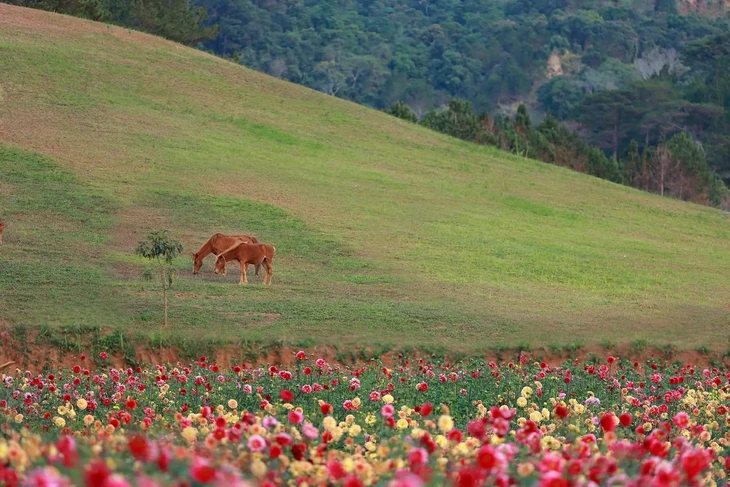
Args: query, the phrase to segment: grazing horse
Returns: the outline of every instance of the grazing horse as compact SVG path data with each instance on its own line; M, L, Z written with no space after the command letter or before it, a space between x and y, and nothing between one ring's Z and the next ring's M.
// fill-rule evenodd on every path
M223 251L241 242L249 244L259 242L255 237L246 235L240 235L230 236L220 233L216 233L209 238L197 252L193 253L193 274L197 274L202 266L204 258L211 254L218 255ZM255 274L259 275L260 266L257 265ZM246 266L246 271L249 269Z
M5 222L0 221L0 244L2 244L2 236L5 224L3 223Z
M275 249L273 246L266 244L251 244L239 243L222 252L216 257L215 268L215 273L226 275L226 261L235 260L239 262L241 271L241 275L239 284L247 284L248 282L245 270L250 263L257 266L264 264L266 273L261 283L271 285L271 279L273 274L272 265Z

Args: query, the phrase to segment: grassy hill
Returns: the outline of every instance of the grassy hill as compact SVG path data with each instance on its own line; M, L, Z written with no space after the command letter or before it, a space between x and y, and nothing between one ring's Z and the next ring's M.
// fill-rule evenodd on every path
M0 324L38 328L42 333L82 325L153 337L159 344L170 338L285 341L297 344L440 346L471 351L498 346L649 342L684 347L727 347L730 291L730 231L727 217L715 210L664 199L562 169L458 141L356 105L268 77L198 51L143 34L63 16L0 5L0 218L7 221L4 245L0 246ZM237 270L224 277L214 276L210 259L200 275L192 276L190 255L215 231L254 234L277 247L272 287L237 286ZM140 279L145 264L132 255L136 242L150 230L167 227L185 246L170 308L171 329L160 334L161 300L157 287Z

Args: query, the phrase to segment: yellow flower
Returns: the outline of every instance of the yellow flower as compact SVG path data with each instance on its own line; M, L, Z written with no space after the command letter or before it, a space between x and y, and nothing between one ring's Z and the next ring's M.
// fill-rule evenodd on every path
M332 434L334 442L335 441L339 441L342 436L344 433L343 429L338 426L337 426L330 431L331 435Z
M372 414L368 414L368 415L365 420L366 424L371 425L372 425L377 421L376 417Z
M393 396L389 394L387 394L382 397L383 402L387 404L391 404L394 400Z
M79 410L85 410L88 404L86 400L83 398L79 398L76 403L77 406Z
M445 433L451 431L454 427L454 423L452 418L448 415L441 415L438 420L438 426L440 430Z
M355 397L352 401L353 405L357 408L361 405L361 401L359 397Z
M408 421L405 419L402 418L397 421L396 425L398 428L399 429L406 429L408 426Z
M265 476L267 472L267 467L261 460L257 460L251 463L251 471L254 476L259 479Z
M530 420L531 420L536 423L538 423L543 420L541 413L537 411L533 411L530 415Z
M353 424L350 428L348 432L349 436L354 437L360 434L362 430L362 429L359 425L355 424Z
M58 416L54 418L54 423L57 427L61 428L65 427L66 423L64 419L61 417Z
M521 396L517 400L517 405L522 408L524 408L527 404L527 400L526 398Z
M230 399L227 404L230 409L236 409L238 406L238 404L236 400L234 399Z
M195 441L197 437L197 431L194 427L188 426L182 430L181 435L186 441L191 442Z
M24 416L21 414L17 414L14 419L16 423L22 423Z
M521 390L521 395L525 397L525 398L529 398L532 395L533 391L531 388L526 386Z
M541 415L544 421L549 421L550 417L550 413L548 409L544 408L541 411Z
M413 428L411 432L411 437L415 439L420 439L426 432L425 430L418 428Z
M326 431L330 431L330 432L335 428L337 427L337 423L335 419L331 416L328 416L324 418L323 422L323 426Z
M65 415L67 412L67 408L64 406L59 406L57 409L58 414L61 415Z

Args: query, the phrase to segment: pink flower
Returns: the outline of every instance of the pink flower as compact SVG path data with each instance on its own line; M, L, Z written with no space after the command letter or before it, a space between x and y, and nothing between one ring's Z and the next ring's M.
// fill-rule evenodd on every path
M405 470L399 470L396 474L394 479L388 484L388 487L421 487L425 484L422 479L416 475Z
M372 402L377 402L379 401L381 396L379 392L378 391L374 391L370 393L369 397Z
M298 424L302 422L304 418L303 419L303 414L300 412L295 410L291 410L288 414L288 420L293 424Z
M104 487L131 487L129 483L124 478L119 475L114 474L109 477L106 480Z
M251 394L252 393L252 389L251 385L247 384L243 386L243 392L247 394Z
M305 423L302 427L302 432L305 437L309 439L315 439L319 436L319 432L317 428L315 427L310 423Z
M411 466L420 465L425 465L428 461L428 452L422 448L418 447L411 450L408 455L408 459Z
M266 440L259 435L252 435L248 440L247 444L250 451L255 452L259 452L263 451L266 447Z
M324 359L320 358L318 359L317 359L315 363L318 368L323 368L326 366L326 362Z
M304 351L300 351L296 353L296 359L298 360L302 360L306 359L306 354Z
M393 416L395 412L395 410L392 404L386 404L382 406L381 411L381 416L388 418Z
M263 419L262 423L263 425L266 429L270 429L278 424L278 422L275 418L271 416L268 416Z
M685 412L680 412L674 416L672 420L677 427L681 429L686 429L689 425L689 415Z
M306 384L301 387L301 391L305 394L309 394L312 392L312 388L310 385Z
M66 487L72 485L69 479L59 474L55 469L48 467L44 467L29 472L21 485L24 487Z

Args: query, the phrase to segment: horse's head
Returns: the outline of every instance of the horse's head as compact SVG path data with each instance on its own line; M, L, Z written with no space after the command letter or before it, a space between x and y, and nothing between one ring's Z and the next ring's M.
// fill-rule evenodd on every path
M197 274L202 266L203 262L198 253L197 252L192 254L193 256L193 274Z
M227 275L226 263L225 258L221 255L220 255L216 258L215 265L215 274L218 274Z

